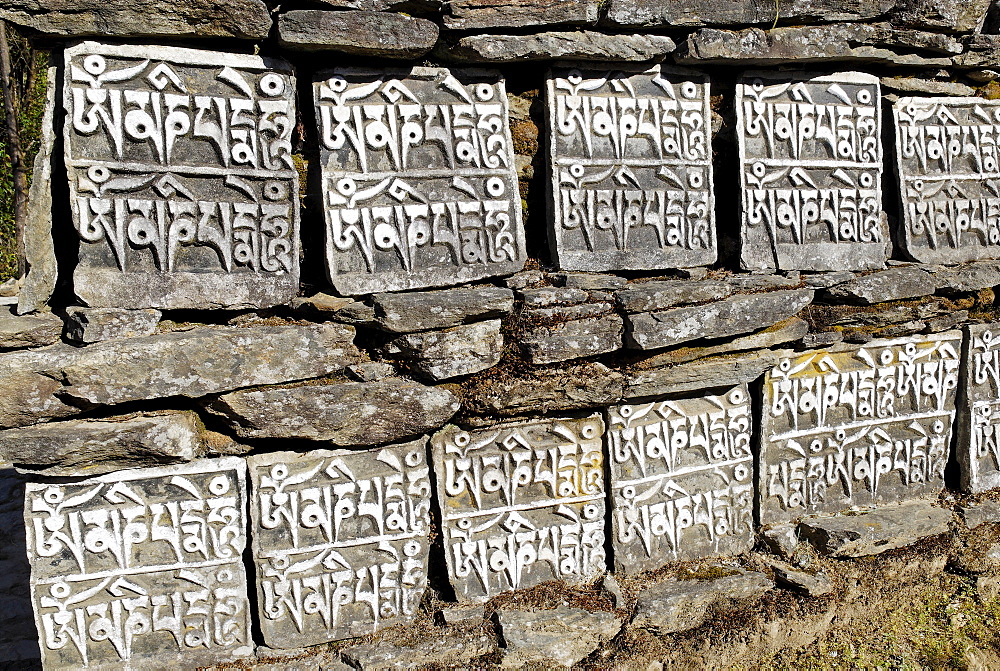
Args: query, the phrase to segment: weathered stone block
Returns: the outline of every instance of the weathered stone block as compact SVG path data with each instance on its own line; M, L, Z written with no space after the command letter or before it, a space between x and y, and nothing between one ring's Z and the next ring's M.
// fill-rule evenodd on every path
M478 630L457 630L449 629L398 642L391 640L378 640L372 643L363 643L342 648L342 659L350 665L345 668L361 671L407 670L416 667L442 666L448 668L463 668L474 665L469 663L475 659L495 652L497 647L494 635Z
M967 492L977 493L1000 487L1000 323L967 325L964 329L962 384L962 402L958 409L957 422L956 460L959 465L960 487Z
M710 580L667 580L648 587L639 595L632 626L650 630L659 634L673 633L694 628L709 619L711 605L722 603L730 603L735 600L757 598L773 588L773 582L762 573L753 571L743 571L733 568L730 575Z
M355 55L405 59L418 58L432 49L437 41L439 30L436 24L428 20L391 12L351 10L342 11L294 10L280 15L278 21L279 44L289 49L307 51L333 51Z
M444 27L453 30L480 30L490 28L516 28L546 25L586 25L596 23L599 15L599 3L595 0L516 0L512 2L503 2L496 0L450 0L445 3Z
M729 297L733 292L732 286L725 282L713 280L689 281L675 280L677 281L655 281L632 284L621 290L615 292L615 298L619 307L627 313L636 313L660 310L678 305L720 300Z
M552 610L521 611L517 610L501 610L497 612L497 618L506 647L501 666L505 668L523 668L532 664L539 664L549 667L569 668L580 662L596 649L619 632L623 623L619 617L609 612L593 612L578 608L561 606Z
M615 25L626 26L691 26L772 23L778 20L799 23L861 20L874 18L886 14L895 4L895 0L876 0L872 2L859 2L855 0L786 0L775 6L764 3L749 3L742 0L673 0L666 2L659 0L612 0L608 6L607 21Z
M726 340L714 345L681 347L665 351L643 360L643 365L647 367L657 367L688 362L707 357L730 353L762 349L802 339L808 335L809 323L797 317L791 317L755 333ZM841 333L836 332L838 342Z
M953 331L931 336L872 341L862 346L841 345L835 348L785 356L765 376L759 471L760 523L765 525L790 521L804 515L836 513L856 506L878 506L911 500L936 498L944 485L944 471L948 458L959 376L961 333Z
M807 518L799 524L800 535L816 547L822 554L838 557L856 557L867 556L910 545L927 536L947 533L953 516L950 511L936 507L927 502L910 502L846 516Z
M330 280L339 293L351 295L457 284L520 270L526 258L520 201L514 165L504 81L498 73L417 67L406 70L339 69L318 74L313 84L320 145L324 205L327 225L327 269Z
M520 377L487 377L476 382L467 388L464 401L472 410L492 416L506 417L530 413L541 413L601 407L621 400L624 384L624 375L597 362L585 362L580 364L547 369L533 370Z
M756 380L784 354L790 350L775 350L763 349L740 356L724 355L707 357L684 363L652 368L636 367L625 376L624 399L652 398L666 394L681 393L738 385Z
M148 308L265 307L288 302L298 291L298 176L291 159L292 134L295 123L295 80L287 63L254 56L176 48L127 45L115 46L86 42L65 50L65 153L74 223L80 241L79 258L74 275L74 292L91 307Z
M622 347L623 320L618 314L609 314L603 316L571 320L549 326L539 326L531 328L520 340L523 353L532 364L544 364L591 356L616 351Z
M503 355L504 343L500 320L491 320L453 327L445 330L401 335L388 343L384 351L391 355L401 355L409 360L415 369L431 380L444 380L485 370L497 364Z
M194 668L253 654L247 586L242 556L246 542L246 465L241 458L229 458L161 468L134 470L63 484L27 483L24 518L27 534L27 549L31 570L31 595L45 668Z
M978 291L985 288L990 288L1000 285L1000 262L985 261L957 266L931 269L936 287L936 291L945 294L952 294Z
M38 313L17 316L10 307L0 306L0 350L43 346L53 344L59 340L63 329L63 320L59 317L50 312Z
M426 458L426 438L362 451L277 452L247 458L254 491L252 499L252 550L256 567L259 621L265 642L273 648L291 648L364 635L390 625L409 622L416 614L426 586L429 547L431 486Z
M958 510L964 522L969 529L973 529L985 523L991 523L995 524L1000 523L1000 501L988 499L976 503L968 504L959 507Z
M559 419L501 424L490 428L468 432L454 426L445 427L431 438L433 462L442 517L443 542L450 580L460 601L483 601L505 590L528 587L550 580L580 581L604 572L604 471L602 447L603 423L598 414L582 419Z
M862 276L832 287L825 292L826 296L841 301L865 304L873 304L888 301L932 295L935 291L937 284L929 273L917 267L897 267Z
M821 76L751 73L737 84L736 99L741 188L741 266L746 269L855 270L882 268L887 257L888 233L881 210L882 149L879 78L869 74L849 73Z
M472 288L457 288L437 291L376 294L372 299L378 325L385 330L404 333L433 330L456 326L468 322L501 317L511 312L513 308L513 293L510 289L495 287L476 287Z
M564 304L575 304L589 300L589 293L583 289L570 287L540 287L517 292L526 307L536 308Z
M547 99L551 220L549 230L550 245L559 268L570 270L641 270L709 265L717 259L712 172L710 86L707 75L658 66L650 67L625 67L601 71L553 69L547 77ZM656 121L644 123L647 114Z
M667 36L655 35L612 35L586 30L562 32L548 32L519 35L507 35L497 34L464 36L451 43L440 43L434 53L442 59L460 62L483 63L499 63L563 59L569 61L628 62L649 61L675 51L676 43Z
M67 308L66 333L67 339L79 343L91 343L116 338L148 336L155 332L162 314L159 310L152 309L138 310L125 310L114 308L90 308L74 306Z

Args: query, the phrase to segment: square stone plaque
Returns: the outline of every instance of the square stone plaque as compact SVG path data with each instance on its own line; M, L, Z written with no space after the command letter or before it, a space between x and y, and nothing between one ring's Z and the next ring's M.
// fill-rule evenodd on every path
M412 442L361 451L350 450L271 453L248 458L252 484L252 547L256 567L259 622L265 642L273 648L294 648L372 633L382 627L412 620L425 591L429 548L431 487L426 459L426 437Z
M88 306L140 308L264 307L288 302L297 292L299 268L298 182L291 155L291 141L295 120L295 83L290 66L281 61L252 56L160 46L110 45L86 42L65 50L65 154L74 224L80 243L73 290Z
M881 105L879 79L873 75L851 72L822 76L773 72L745 74L736 87L737 128L741 193L741 264L744 269L857 270L883 268L887 255L888 232L881 211L882 150L881 137Z
M959 467L961 489L967 492L978 493L1000 487L1000 322L965 326L962 381L963 397L958 409L957 428L956 457Z
M504 424L468 432L454 426L445 427L431 438L433 462L442 517L443 542L450 579L459 601L483 601L506 590L528 587L550 580L579 581L605 571L603 422L599 414L582 419L558 419Z
M46 669L192 668L253 654L246 578L242 556L246 541L246 465L241 458L226 458L160 468L131 470L64 484L27 483L24 513L31 578L31 594L43 663Z
M520 270L526 258L519 191L514 165L504 81L497 72L418 67L407 70L338 69L319 73L313 84L322 168L322 190L326 224L327 267L329 279L339 293L352 295L457 284Z
M656 569L671 561L740 554L753 546L753 456L751 450L751 408L749 391L744 384L722 394L689 399L615 406L608 409L608 442L615 570L630 573Z
M1000 138L1000 101L977 98L908 98L900 98L893 106L896 142L896 165L903 215L903 235L899 237L907 254L921 263L958 263L981 259L1000 258L1000 169L997 143Z
M709 265L717 260L712 171L710 84L707 75L657 65L651 68L633 68L593 71L560 68L548 73L546 108L549 134L550 216L549 239L560 269L585 271L640 270Z
M836 513L855 506L862 507L937 497L944 485L944 471L948 460L959 378L962 333L952 331L928 336L872 341L862 346L840 346L827 350L815 350L783 358L765 375L759 475L760 521L764 525L789 521L805 515Z

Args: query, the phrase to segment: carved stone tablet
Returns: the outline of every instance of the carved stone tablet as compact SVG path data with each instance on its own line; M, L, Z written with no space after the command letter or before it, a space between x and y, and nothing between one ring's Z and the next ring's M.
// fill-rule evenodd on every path
M963 401L958 409L956 455L959 466L961 488L966 492L977 493L1000 487L1000 323L966 325L963 358Z
M708 76L657 65L649 69L586 71L557 69L549 73L547 88L551 221L548 235L560 268L570 270L638 270L709 265L717 260L712 171L711 128Z
M483 601L501 592L554 580L578 581L605 571L603 422L599 414L582 419L561 419L502 424L491 428L467 432L455 426L447 426L431 438L437 492L442 512L443 541L450 579L459 600Z
M65 484L26 484L24 515L31 575L31 593L44 668L192 668L251 654L250 617L242 553L246 543L246 465L241 458L227 458L169 467L126 471Z
M287 63L259 57L158 46L114 46L86 42L65 51L65 152L74 224L80 240L79 262L74 277L75 293L90 306L133 308L265 307L289 301L298 291L298 182L291 156L291 135L295 124L294 79Z
M526 259L519 192L514 166L504 82L497 72L417 67L407 70L338 69L318 74L313 86L319 135L327 242L328 277L339 293L351 295L456 284L521 270Z
M248 461L254 489L251 508L254 561L256 565L259 623L267 646L291 648L364 635L387 625L407 622L414 617L425 590L429 547L431 486L426 458L426 437L412 442L362 451L314 451L303 454L284 452L250 457Z
M882 153L879 79L873 75L850 72L817 77L772 73L747 73L736 87L736 101L741 187L741 266L746 269L859 270L883 267L887 254L888 232L882 219L881 202Z
M944 485L944 469L948 460L960 366L961 333L952 331L931 336L872 341L862 346L842 346L829 350L814 350L783 359L765 375L759 476L760 524L780 523L813 513L837 513L853 506L874 506L937 496Z
M753 456L751 452L751 409L749 392L744 384L723 395L643 404L614 406L608 409L608 439L612 498L613 544L616 570L631 573L658 568L670 561L697 559L710 556L742 553L753 545Z
M977 98L901 98L893 106L896 142L896 166L903 211L903 235L899 237L908 255L922 263L958 263L974 260L1000 257L1000 158L997 151L997 142L1000 137L1000 101Z

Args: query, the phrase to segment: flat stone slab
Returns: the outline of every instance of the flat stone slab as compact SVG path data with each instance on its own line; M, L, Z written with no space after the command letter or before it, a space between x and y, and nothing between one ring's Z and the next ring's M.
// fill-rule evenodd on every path
M800 536L810 542L823 554L835 557L859 557L872 555L913 544L922 538L948 532L952 516L951 512L924 502L912 502L894 506L890 506L859 514L804 519L799 525Z
M359 451L278 452L248 457L248 466L254 489L251 508L252 551L256 567L259 623L265 642L273 648L294 648L368 634L390 625L410 622L416 614L426 586L429 547L431 486L426 458L426 437L411 442Z
M593 612L578 608L561 606L551 610L522 611L518 610L501 610L497 612L497 619L506 647L501 666L505 668L522 668L533 663L564 668L572 667L618 633L623 623L619 617L611 613L600 611Z
M627 313L636 313L660 310L680 305L721 300L729 297L733 292L732 286L726 282L714 280L687 281L683 280L655 281L631 284L620 290L615 292L615 300L619 307Z
M669 580L651 585L640 593L631 625L660 634L665 634L689 630L705 622L711 614L710 607L716 604L730 603L735 600L757 598L773 588L773 582L762 573L726 567L720 568L729 575L707 580Z
M79 343L91 343L114 338L123 338L147 336L154 333L163 314L156 309L134 310L126 310L114 308L91 308L74 306L67 308L66 335L68 340Z
M977 503L960 506L958 510L964 522L969 529L973 529L985 523L1000 523L1000 501L987 499Z
M550 412L603 407L621 401L624 385L624 375L598 362L583 362L545 369L535 369L517 377L486 377L467 387L464 401L471 410L484 413L491 417L508 417L527 413Z
M67 117L64 128L65 154L74 224L79 241L79 257L73 279L75 294L90 307L185 309L269 307L287 302L298 292L299 220L298 175L291 157L292 132L295 125L295 81L288 63L255 56L157 46L113 45L85 42L66 50L64 101Z
M549 132L550 242L558 267L569 271L642 270L711 265L717 258L712 171L710 85L707 75L657 65L653 67L618 67L606 70L553 69L547 76L546 99Z
M967 325L964 329L963 366L961 383L963 392L962 401L958 408L957 425L956 458L959 465L960 486L966 492L979 493L1000 487L1000 323Z
M437 41L439 30L435 23L426 19L412 17L401 13L357 10L324 11L320 10L295 10L281 14L278 19L278 34L280 44L285 48L302 51L333 51L354 55L406 59L419 58L432 49Z
M133 470L63 484L27 483L24 512L31 576L31 596L44 668L192 668L249 656L253 651L246 577L242 557L246 542L246 464L241 458L227 458L161 468Z
M949 294L971 292L1000 285L1000 262L988 261L981 261L957 266L938 268L931 271L936 284L936 290L942 293Z
M741 193L741 265L744 269L859 270L882 268L887 257L888 232L881 210L882 151L879 79L873 75L851 72L824 75L760 73L747 73L736 87L736 101Z
M467 667L476 658L495 652L497 647L493 636L484 632L447 630L423 635L418 640L407 643L396 642L392 640L379 640L373 643L364 643L342 648L341 656L352 668L361 671L383 671L387 669L397 669L404 670L422 666Z
M505 316L513 310L513 292L509 289L497 287L463 287L436 291L376 294L372 299L378 326L388 331L405 333L454 327L464 323Z
M556 419L507 423L469 432L454 426L446 427L431 437L433 463L442 518L441 525L449 578L459 601L483 601L506 590L528 587L550 580L578 582L605 571L603 422L599 414L581 419Z
M651 366L665 366L669 364L679 364L717 355L761 349L800 340L804 343L810 326L807 321L798 317L791 317L767 328L748 335L738 336L715 345L681 347L664 351L645 360L644 364ZM838 343L843 338L839 332L833 332Z
M936 282L928 272L916 267L897 267L858 277L825 290L825 295L835 300L864 304L873 304L888 301L932 295L936 289Z
M518 0L512 2L504 2L497 0L450 0L445 6L446 13L443 17L443 25L450 30L479 30L493 28L518 28L532 26L555 25L591 25L596 23L599 15L599 3L595 0Z
M777 351L764 349L737 356L730 355L711 356L680 364L657 367L633 369L626 374L623 395L626 399L653 398L667 394L685 393L713 388L728 387L754 381L777 362L788 350Z
M0 350L43 346L53 344L60 339L63 329L63 319L50 312L46 312L17 316L11 307L0 307Z
M338 293L352 295L451 285L520 271L526 258L520 203L508 119L508 105L503 78L496 72L417 67L404 70L339 69L317 73L313 86L319 140L326 227L327 273Z
M688 399L613 406L607 410L607 429L610 473L612 536L616 572L633 573L657 569L671 561L740 554L753 546L753 456L751 452L751 399L745 384L721 394Z
M486 34L466 36L439 44L433 54L445 60L473 63L502 63L526 61L546 61L555 60L609 62L637 62L653 60L676 50L676 43L668 37L661 35L621 34L612 35L588 30L544 32L522 35Z
M488 320L437 331L404 334L389 342L383 350L390 355L401 355L408 360L413 368L425 377L435 381L445 380L486 370L500 362L504 348L504 338L501 332L501 320Z
M804 515L836 513L854 507L892 504L911 500L936 498L944 486L944 470L948 461L960 364L961 332L951 331L933 335L871 341L864 345L845 345L784 356L765 376L759 469L760 523L764 525L791 521Z
M874 18L885 14L895 6L895 0L876 0L870 3L858 3L851 0L790 0L775 7L764 4L747 3L740 0L672 0L668 3L657 0L611 0L608 6L606 21L617 26L691 26L741 24L770 24L776 20L806 23L811 20L827 21L854 21Z
M520 340L522 351L527 359L533 364L545 364L585 357L616 351L622 347L623 320L618 314L608 314L603 316L571 320L551 325L544 325L530 328Z

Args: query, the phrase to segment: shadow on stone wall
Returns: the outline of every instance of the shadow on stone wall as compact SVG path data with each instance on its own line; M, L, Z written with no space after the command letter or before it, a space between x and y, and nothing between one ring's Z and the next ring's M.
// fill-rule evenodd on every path
M26 541L23 519L24 479L11 468L0 469L0 669L40 669L38 639L32 613L29 590L30 570L26 553Z

